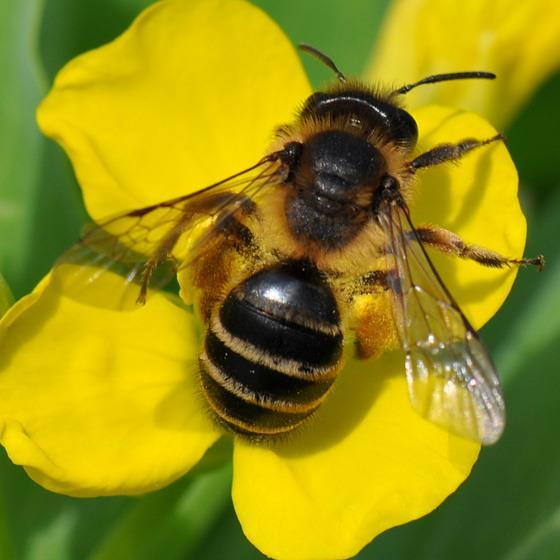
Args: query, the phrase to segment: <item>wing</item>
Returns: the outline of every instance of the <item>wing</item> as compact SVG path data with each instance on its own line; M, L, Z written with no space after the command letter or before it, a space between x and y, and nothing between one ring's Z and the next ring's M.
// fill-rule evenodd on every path
M379 219L387 238L389 267L394 272L389 275L394 299L395 319L405 354L405 368L412 404L421 415L459 435L487 444L495 443L501 435L505 424L505 408L499 379L491 359L477 335L441 279L417 235L404 202L392 200L381 204Z
M212 242L221 223L233 214L246 212L256 196L267 187L277 185L285 179L286 166L274 152L249 168L197 192L119 215L89 228L78 242L57 261L50 281L61 288L64 294L82 302L119 310L133 309L144 303L150 289L162 288L175 278L177 270L191 264L212 248ZM103 280L110 274L117 274L123 278L119 292L105 293Z

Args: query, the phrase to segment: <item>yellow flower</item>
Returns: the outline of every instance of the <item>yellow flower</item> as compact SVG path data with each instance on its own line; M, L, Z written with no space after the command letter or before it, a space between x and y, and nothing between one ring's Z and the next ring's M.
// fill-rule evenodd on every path
M560 4L554 0L534 0L523 2L512 0L471 0L467 2L446 2L442 0L394 0L366 73L369 79L383 78L392 82L399 82L403 76L412 81L434 73L474 69L482 69L493 72L498 76L497 87L489 87L480 81L473 80L469 83L444 84L411 92L409 99L410 107L434 102L474 111L487 118L496 126L503 127L520 108L536 88L560 66Z
M57 77L54 88L39 110L39 121L44 132L58 141L69 154L81 185L87 209L94 220L193 191L255 163L267 150L276 126L289 121L311 90L294 49L279 29L261 11L244 2L228 0L168 0L151 6L116 41L70 62ZM10 458L45 488L74 496L133 495L163 487L187 472L223 433L208 417L197 387L198 326L192 315L164 294L154 294L139 311L119 312L80 303L44 282L9 311L0 324L1 438ZM234 437L232 500L246 536L264 553L276 558L340 558L352 556L380 532L433 511L468 475L480 448L416 416L409 403L401 353L391 353L371 362L349 361L330 396L306 428L274 446L262 446ZM518 204L516 171L503 144L468 155L459 167L423 171L413 211L416 223L436 223L509 256L521 256L525 240L525 221ZM501 305L513 283L516 271L486 269L472 263L435 256L437 267L476 328L485 323ZM413 111L420 128L419 150L468 137L487 138L496 133L488 123L473 114L431 105ZM107 292L118 288L119 278L107 275L101 288Z

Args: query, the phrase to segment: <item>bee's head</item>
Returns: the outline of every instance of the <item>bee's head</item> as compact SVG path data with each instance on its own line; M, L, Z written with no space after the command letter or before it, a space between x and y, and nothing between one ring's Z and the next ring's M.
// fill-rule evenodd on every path
M301 119L328 117L332 119L347 117L358 121L363 129L369 132L375 131L382 138L406 148L411 149L415 147L418 137L418 127L412 116L402 108L373 94L365 89L338 87L333 93L316 92L307 99L301 114Z
M340 71L332 59L314 47L304 44L299 44L300 49L316 58L334 72L338 80L338 84L326 92L316 92L308 98L301 113L302 118L328 116L333 117L351 117L359 121L364 128L376 131L388 140L395 142L405 148L412 149L416 144L418 137L418 127L413 117L396 103L397 98L422 85L462 79L495 79L495 74L484 71L455 72L431 75L412 83L407 84L384 95L379 95L360 82L348 81L344 74Z

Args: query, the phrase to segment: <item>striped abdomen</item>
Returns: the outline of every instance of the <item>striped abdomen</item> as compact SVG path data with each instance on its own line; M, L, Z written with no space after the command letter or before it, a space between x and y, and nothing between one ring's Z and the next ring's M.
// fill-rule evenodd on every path
M307 263L292 262L258 272L232 290L219 309L214 310L207 331L204 350L201 355L201 375L203 389L210 405L220 420L235 431L254 435L275 434L292 430L317 409L334 381L341 360L343 339L338 308L330 287L322 281L316 269Z

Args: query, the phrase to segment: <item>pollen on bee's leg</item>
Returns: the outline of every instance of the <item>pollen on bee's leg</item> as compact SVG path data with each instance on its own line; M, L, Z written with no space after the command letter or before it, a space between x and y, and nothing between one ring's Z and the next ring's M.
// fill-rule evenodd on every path
M355 311L356 325L355 331L356 337L356 357L360 359L367 359L372 358L399 347L399 341L391 310L391 299L392 295L388 292L384 292L363 298L356 305Z

